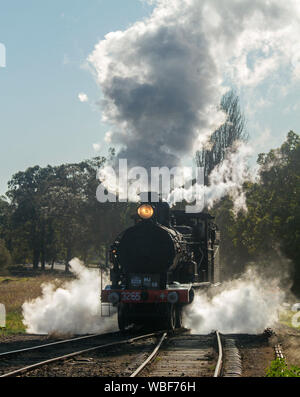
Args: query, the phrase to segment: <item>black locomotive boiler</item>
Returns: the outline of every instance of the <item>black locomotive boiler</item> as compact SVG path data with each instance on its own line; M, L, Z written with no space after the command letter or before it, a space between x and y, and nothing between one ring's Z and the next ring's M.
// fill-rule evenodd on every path
M114 304L118 309L118 322L120 330L124 330L131 325L146 325L152 328L169 329L180 328L182 324L182 308L193 301L195 289L212 286L220 281L219 248L219 232L210 214L202 212L198 213L189 213L179 210L171 210L166 202L151 202L151 193L148 201L141 203L134 218L135 224L121 233L116 239L111 247L110 260L112 265L111 272L111 285L102 290L102 302Z

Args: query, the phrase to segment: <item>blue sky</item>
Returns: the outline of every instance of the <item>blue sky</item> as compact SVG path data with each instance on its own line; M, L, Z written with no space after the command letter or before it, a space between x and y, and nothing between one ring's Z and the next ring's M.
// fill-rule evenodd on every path
M37 164L43 166L48 164L55 165L67 162L77 162L94 156L93 144L102 141L109 127L101 123L101 114L95 103L100 99L100 90L89 70L84 67L87 58L97 43L109 32L128 28L133 23L150 14L152 8L140 0L25 0L0 0L0 42L6 46L7 64L6 68L0 68L0 132L1 138L0 155L1 161L0 184L0 194L4 193L7 187L6 183L14 173ZM284 71L278 71L271 91L270 82L262 84L249 94L249 90L241 91L241 102L244 107L248 121L247 125L256 153L278 146L291 128L297 132L300 120L299 84L281 84L284 78ZM78 98L80 91L87 94L89 102L81 103ZM274 96L274 87L278 87L278 92ZM286 85L287 89L283 96L280 90L284 90Z
M100 140L107 128L101 124L101 113L88 103L81 103L78 99L78 93L85 92L95 103L99 98L100 92L90 72L82 67L96 44L107 33L113 30L125 29L132 23L149 13L149 7L137 0L62 0L25 0L0 0L0 42L6 46L7 68L0 68L0 134L1 138L0 155L1 160L0 183L0 195L6 191L6 184L13 173L37 164L43 166L49 164L53 165L65 162L76 162L95 155L92 144Z

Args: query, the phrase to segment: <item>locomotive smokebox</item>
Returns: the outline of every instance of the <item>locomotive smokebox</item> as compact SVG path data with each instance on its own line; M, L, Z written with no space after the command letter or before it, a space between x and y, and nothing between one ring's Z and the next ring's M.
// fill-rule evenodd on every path
M150 221L144 221L126 230L120 241L118 249L119 261L122 268L125 273L151 273L149 274L166 272L173 263L176 255L176 249L173 238L170 234L170 230L163 226Z

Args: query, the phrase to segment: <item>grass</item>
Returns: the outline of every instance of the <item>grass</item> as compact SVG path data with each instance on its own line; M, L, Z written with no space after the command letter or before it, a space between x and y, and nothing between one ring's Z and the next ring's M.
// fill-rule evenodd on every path
M277 358L277 359L272 361L270 366L266 371L266 377L300 377L300 368L296 366L294 366L288 367L284 358Z
M6 328L1 329L0 332L0 336L5 336L13 334L21 334L26 332L25 326L23 325L22 318L23 318L21 313L16 311L15 312L11 312L7 313L6 320Z
M25 301L34 299L41 295L42 290L41 285L46 282L55 282L57 287L63 284L68 278L62 273L58 275L48 274L41 274L41 273L33 277L3 276L0 275L0 303L5 305L6 313L6 328L0 328L0 336L5 336L15 334L22 334L26 331L22 321L22 306Z

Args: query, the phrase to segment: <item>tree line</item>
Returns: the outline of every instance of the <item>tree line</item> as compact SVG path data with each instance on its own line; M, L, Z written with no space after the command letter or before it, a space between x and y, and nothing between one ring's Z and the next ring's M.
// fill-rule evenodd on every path
M17 172L8 183L8 190L5 197L0 198L0 265L9 262L17 264L32 263L35 269L39 267L45 269L45 263L63 262L67 267L70 260L76 256L87 262L96 263L105 262L105 256L108 246L119 231L128 225L130 217L130 210L131 204L123 203L99 203L96 199L96 190L99 182L96 178L97 170L108 161L103 157L97 157L77 164L64 164L56 167L48 166L43 168L38 166L28 168L25 172Z
M222 234L222 248L223 264L229 274L243 272L247 264L256 263L270 275L285 277L292 281L292 289L295 294L300 294L300 135L290 130L286 139L279 148L270 150L269 153L259 155L257 161L259 168L258 172L259 178L256 182L248 182L244 184L244 191L246 195L247 212L241 211L235 217L232 201L227 197L217 204L213 211Z

